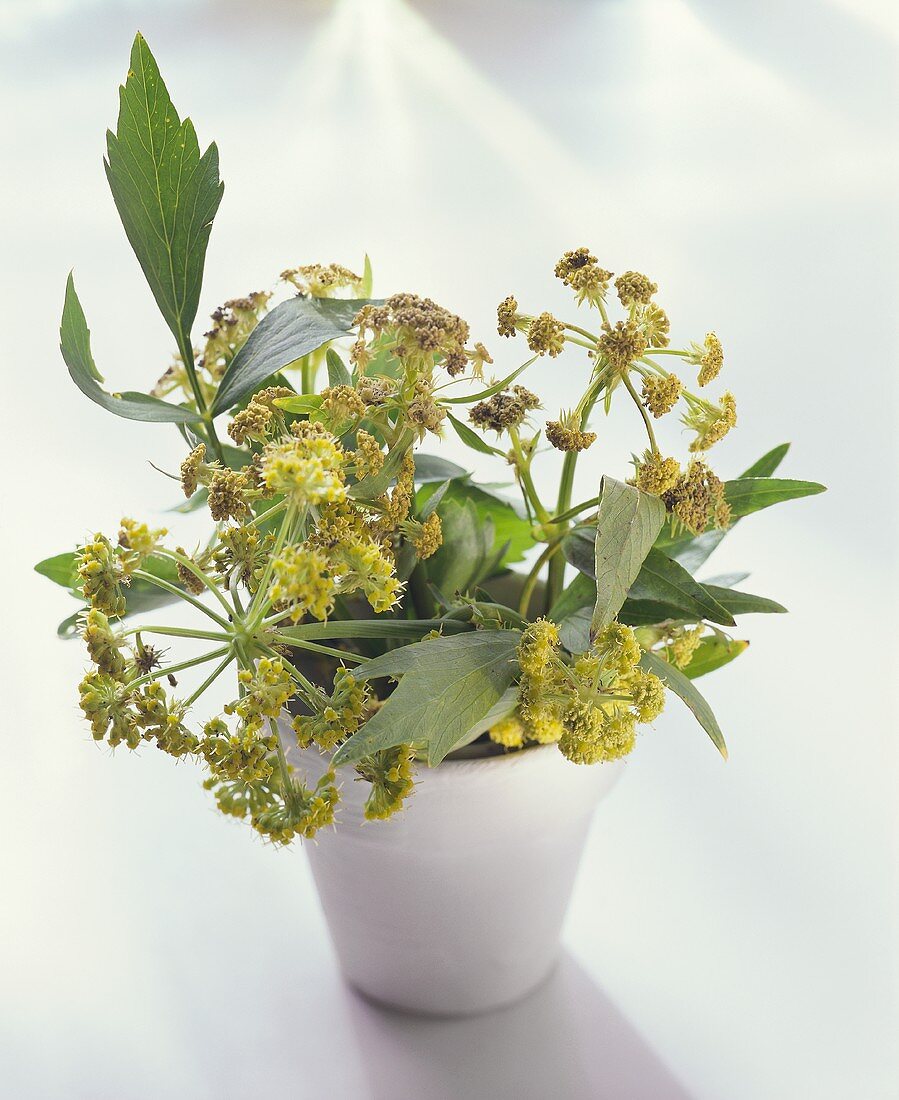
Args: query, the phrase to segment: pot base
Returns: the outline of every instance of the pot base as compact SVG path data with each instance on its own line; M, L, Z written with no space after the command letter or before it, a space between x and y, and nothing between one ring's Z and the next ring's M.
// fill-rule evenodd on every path
M421 765L407 809L387 821L365 822L363 808L368 789L351 768L338 770L342 785L337 828L321 834L306 850L330 933L346 980L366 998L401 1011L438 1016L465 1016L491 1011L519 1001L547 979L558 957L560 935L588 827L597 803L615 784L624 766L622 761L592 766L571 764L553 744L484 759L445 761L433 770ZM292 756L301 774L314 781L328 762L307 749Z

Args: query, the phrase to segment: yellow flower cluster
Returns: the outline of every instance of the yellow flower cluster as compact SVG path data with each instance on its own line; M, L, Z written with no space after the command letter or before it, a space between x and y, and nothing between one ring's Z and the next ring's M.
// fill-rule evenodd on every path
M318 426L307 422L299 422L295 427L297 434L287 439L268 443L262 454L262 478L267 489L274 494L282 494L300 507L344 500L346 493L343 469L344 453L339 443L331 434Z
M381 750L357 763L356 770L360 777L371 784L371 790L364 806L364 815L367 820L385 820L401 809L406 798L411 794L414 784L414 754L410 745L405 744Z
M75 561L83 595L90 603L92 607L118 618L124 614L126 602L121 586L130 584L130 576L126 574L122 557L104 535L97 533L92 540L80 548Z
M294 686L289 671L279 658L261 658L254 672L242 668L237 677L243 688L243 694L236 702L226 705L225 714L237 714L247 729L258 730L267 718L275 719L294 693Z
M690 445L690 452L704 452L725 437L737 422L736 402L731 392L724 392L718 406L696 400L690 402L690 411L681 418L686 427L696 431L697 437Z
M292 724L300 746L306 748L314 744L323 751L330 751L359 728L365 715L369 697L368 685L357 681L349 670L342 667L335 673L332 695L311 715L296 715Z
M335 297L338 290L349 289L353 296L361 297L363 292L363 279L347 268L336 263L326 264L314 263L285 270L280 275L281 280L290 283L302 294L318 297Z
M277 735L270 730L263 735L258 725L243 724L233 733L222 718L213 718L204 726L204 735L198 748L214 776L221 779L238 780L248 783L269 779L273 771L271 755L277 749Z
M649 376L644 379L642 390L644 404L656 419L671 411L681 394L683 387L679 378L672 373L664 377L654 376Z
M287 545L272 559L271 568L273 579L268 595L273 606L289 614L293 622L298 622L307 614L323 622L332 610L336 586L334 579L329 574L330 565L326 556L320 551L305 544Z
M561 658L557 628L546 620L538 620L525 628L517 655L521 672L517 716L500 721L490 732L492 740L515 747L529 740L558 741L561 752L575 763L593 763L626 755L633 748L637 723L652 722L664 707L664 687L658 678L639 667L641 650L631 629L614 621L601 633L590 650L568 665Z
M600 267L596 257L592 255L585 246L565 253L555 266L555 276L574 291L579 305L585 301L594 306L604 300L612 273Z

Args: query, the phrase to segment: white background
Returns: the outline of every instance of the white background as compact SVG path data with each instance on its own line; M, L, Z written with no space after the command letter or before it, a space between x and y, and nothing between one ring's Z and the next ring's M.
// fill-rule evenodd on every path
M511 1097L877 1100L897 1095L895 592L896 19L889 0L612 0L277 3L92 3L87 0L5 0L0 5L0 275L3 293L3 707L3 794L0 800L0 1090L11 1097L320 1097L380 1098ZM740 428L714 452L718 470L732 476L777 442L794 440L783 474L827 482L830 492L741 522L713 560L714 571L752 569L747 588L785 601L792 615L746 619L749 653L704 684L732 747L727 766L676 702L639 744L624 780L598 814L566 929L567 956L554 980L510 1012L456 1024L408 1020L366 1007L341 985L301 849L276 851L214 811L194 769L150 752L112 754L91 742L74 704L83 653L53 635L71 603L30 566L129 513L159 520L178 494L146 461L172 469L181 458L174 430L117 420L84 400L69 382L55 346L65 273L74 264L98 363L113 389L146 389L169 361L170 344L115 215L99 159L135 28L145 31L178 107L220 145L226 195L214 229L201 310L268 283L288 264L373 257L377 292L415 289L466 315L507 372L523 350L492 336L494 303L512 291L534 312L565 303L551 269L561 251L587 242L607 267L649 271L681 341L715 328L727 346L726 382L739 398ZM599 425L580 488L589 496L602 470L621 475L640 429L625 409ZM540 365L531 379L553 413L581 392L585 362L574 356ZM448 441L446 452L494 480L502 475ZM186 541L199 529L175 516Z

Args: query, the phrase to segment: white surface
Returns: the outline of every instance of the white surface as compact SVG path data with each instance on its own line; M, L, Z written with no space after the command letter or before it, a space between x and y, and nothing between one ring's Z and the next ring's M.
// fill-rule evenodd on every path
M477 760L446 761L438 768L418 770L415 789L404 812L383 823L365 822L364 807L370 787L359 782L351 765L337 770L341 793L340 828L323 833L309 852L309 862L342 971L352 986L381 1004L408 1011L443 1016L472 1015L515 1003L545 980L560 955L560 934L589 826L599 801L612 790L625 768L623 760L595 768L571 767L554 746L541 746L522 753ZM292 762L314 782L326 771L327 761L315 749L293 753ZM297 744L290 724L282 722L282 740Z
M9 1097L235 1097L279 1091L296 1097L691 1097L695 1100L882 1100L896 1096L896 744L894 579L896 270L895 6L885 0L740 4L723 0L405 4L388 0L308 4L5 2L0 20L0 223L4 313L4 515L3 745L0 1078ZM608 266L649 271L683 338L716 328L728 351L726 379L740 401L741 427L715 452L718 469L735 473L781 439L795 440L784 473L822 479L831 491L741 523L712 561L714 571L751 568L750 589L784 600L792 615L746 620L752 650L706 686L732 747L727 767L676 703L639 745L625 780L598 814L567 924L568 963L538 997L507 1014L446 1026L381 1016L341 987L302 852L276 852L215 813L194 772L150 753L112 756L91 744L76 713L74 686L83 657L52 634L69 605L30 565L148 500L164 508L177 497L144 459L172 468L180 451L172 430L117 421L85 401L66 380L55 340L66 270L74 263L100 366L114 387L144 388L166 364L170 346L108 197L99 158L135 26L147 33L178 104L221 149L226 191L210 249L204 306L266 284L286 264L372 255L380 290L416 288L459 310L489 339L493 304L511 291L536 308L563 304L551 267L562 250L588 242ZM640 427L624 412L600 426L602 449L580 483L586 496L602 468L620 474ZM570 405L584 368L577 358L540 366L533 384ZM500 368L518 363L521 349L491 338Z

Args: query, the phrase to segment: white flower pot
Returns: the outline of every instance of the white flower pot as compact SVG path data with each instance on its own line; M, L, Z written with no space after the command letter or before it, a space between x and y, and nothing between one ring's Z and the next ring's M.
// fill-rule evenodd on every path
M621 774L623 762L581 766L568 762L553 745L500 756L444 762L433 770L421 764L407 809L387 821L365 822L362 808L369 788L349 766L338 771L342 786L337 829L324 831L305 845L332 939L346 980L371 999L413 1012L443 1015L470 1015L514 1002L536 987L549 973L557 957L561 929L593 810ZM318 753L293 749L289 755L300 770L314 780L324 769Z

